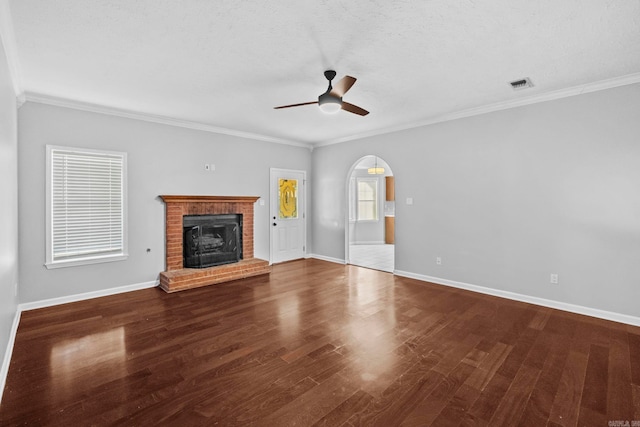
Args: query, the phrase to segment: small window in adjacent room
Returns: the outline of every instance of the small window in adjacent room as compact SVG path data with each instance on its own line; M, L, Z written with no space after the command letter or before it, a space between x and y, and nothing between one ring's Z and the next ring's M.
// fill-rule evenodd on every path
M378 178L357 178L357 221L378 221Z
M47 146L46 211L46 267L51 268L121 260L127 259L126 190L126 153L52 146Z

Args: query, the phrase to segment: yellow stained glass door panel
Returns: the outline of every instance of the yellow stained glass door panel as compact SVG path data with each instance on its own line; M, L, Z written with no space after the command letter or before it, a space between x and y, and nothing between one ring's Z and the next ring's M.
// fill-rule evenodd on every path
M277 263L304 258L306 253L305 244L306 237L305 208L305 183L306 172L272 168L270 172L270 190L271 204L270 215L271 231L270 235L271 243L271 250L270 259L272 263Z
M289 179L279 178L278 183L279 213L279 219L298 219L298 180L294 179Z

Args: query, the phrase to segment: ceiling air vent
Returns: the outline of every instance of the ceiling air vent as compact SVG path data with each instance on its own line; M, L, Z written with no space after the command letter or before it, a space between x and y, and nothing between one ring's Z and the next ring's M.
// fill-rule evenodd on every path
M511 87L515 90L519 90L531 87L533 87L533 84L529 78L524 78L522 79L510 82Z

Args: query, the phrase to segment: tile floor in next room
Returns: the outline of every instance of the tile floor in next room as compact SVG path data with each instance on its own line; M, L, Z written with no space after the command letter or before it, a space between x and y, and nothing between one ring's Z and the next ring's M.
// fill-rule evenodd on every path
M349 263L355 265L374 269L387 272L393 272L394 268L394 245L390 244L358 244L358 245L349 245Z

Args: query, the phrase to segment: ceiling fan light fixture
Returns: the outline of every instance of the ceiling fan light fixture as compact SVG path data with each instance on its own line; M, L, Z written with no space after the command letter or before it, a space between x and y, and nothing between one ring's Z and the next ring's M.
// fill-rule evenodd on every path
M342 107L342 99L331 95L328 92L319 96L318 103L321 111L327 114L334 114L338 112Z

